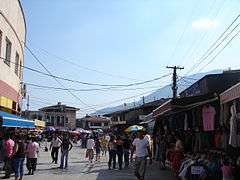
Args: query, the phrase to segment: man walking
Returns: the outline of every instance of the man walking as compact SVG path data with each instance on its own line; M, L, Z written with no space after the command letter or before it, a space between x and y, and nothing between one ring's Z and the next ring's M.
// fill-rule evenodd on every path
M58 138L56 134L54 134L53 137L50 147L50 149L52 149L51 151L52 163L56 162L54 163L57 164L58 160L58 155L59 149L61 145L62 141Z
M150 165L152 162L152 156L150 148L150 145L148 140L144 138L144 132L142 131L140 131L138 135L138 138L135 139L132 144L134 148L131 150L136 152L135 167L135 174L138 179L139 180L144 180L145 176L146 167L147 163L147 158L149 155L150 161Z
M34 175L34 171L36 171L37 161L39 150L39 144L36 142L34 136L28 144L26 149L27 157L27 166L29 173L28 171L28 175Z
M68 160L69 150L70 152L73 146L69 139L69 137L64 136L61 146L61 163L60 167L61 169L65 168L65 169L68 167ZM64 160L65 162L65 167L64 166Z
M94 153L95 142L92 136L87 140L87 145L86 158L87 156L89 158L89 162L92 163L93 163Z
M116 142L117 153L119 168L119 170L122 170L123 156L123 142L120 136L118 136Z
M10 177L12 170L12 163L13 151L15 143L10 137L10 134L7 133L5 136L5 140L3 144L4 150L5 151L5 155L4 162L5 162L4 166L5 172L5 177L4 175L3 179L11 178Z

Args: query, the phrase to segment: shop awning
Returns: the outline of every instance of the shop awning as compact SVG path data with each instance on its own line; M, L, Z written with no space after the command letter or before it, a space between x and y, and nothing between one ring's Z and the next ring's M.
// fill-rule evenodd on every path
M173 109L172 104L173 99L172 101L172 99L168 101L163 104L159 107L153 111L153 115L154 117L162 115L165 113L167 113L167 112L172 110Z
M219 100L217 99L219 98L214 95L207 95L205 96L201 96L187 97L172 99L168 101L162 105L158 108L153 111L153 116L156 117L169 114L172 114L187 110L209 103Z
M23 118L19 116L14 115L6 112L0 111L0 118L2 118L2 122L1 123L2 127L13 127L30 128L35 128L35 126L34 121L28 120Z
M37 127L44 128L46 123L44 122L46 121L40 121L42 120L35 119L34 121L35 123L36 128Z
M148 124L154 121L156 119L153 117L153 113L150 113L150 114L144 117L143 121L138 124Z
M238 83L227 90L220 95L220 100L221 104L225 104L226 103L234 100L235 99L240 98L240 83Z

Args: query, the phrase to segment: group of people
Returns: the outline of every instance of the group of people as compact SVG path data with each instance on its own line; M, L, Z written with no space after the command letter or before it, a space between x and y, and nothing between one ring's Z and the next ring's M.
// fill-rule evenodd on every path
M33 175L36 169L37 161L39 150L39 145L36 141L35 137L28 137L17 134L15 134L5 133L1 140L0 148L1 154L0 153L1 158L4 162L4 166L3 168L5 172L5 176L1 179L6 179L10 178L11 174L15 172L15 180L22 180L24 173L24 164L25 158L27 159L27 163L26 164L28 171L28 175Z
M236 180L240 179L240 157L235 157L236 153L232 156L226 152L222 151L218 149L209 149L195 152L191 151L187 151L187 148L183 147L187 144L183 143L185 138L182 138L181 134L175 133L171 133L167 132L169 133L158 134L156 141L156 147L155 158L159 163L161 169L170 169L178 179L187 180L209 180L207 179L216 180Z
M106 155L107 152L109 152L109 157L108 164L109 170L117 168L117 162L118 164L118 169L128 168L130 163L135 157L135 173L136 177L140 180L144 180L147 162L147 157L151 158L150 159L150 164L152 161L152 155L150 145L151 143L148 136L141 130L137 135L130 136L126 134L122 135L117 135L111 134L108 136L105 135L101 137L97 136L90 136L87 141L86 146L86 157L89 158L89 162L92 163L95 155L97 161L99 161L101 155ZM39 154L40 146L37 140L36 136L31 136L6 133L0 142L1 159L4 160L4 168L5 174L4 179L10 178L11 174L15 172L15 180L22 180L24 175L24 163L26 158L26 166L28 170L28 175L33 175L36 170ZM59 168L63 169L68 167L68 162L69 152L74 147L68 135L61 135L54 132L51 137L51 141L49 149L47 145L48 143L46 140L45 147L45 151L51 150L52 163L58 164L59 150L61 153L61 159Z
M58 164L59 148L61 152L61 158L60 167L61 169L66 168L64 169L68 168L69 150L70 152L73 147L73 145L70 140L70 139L67 135L63 136L62 137L57 135L58 134L53 134L53 136L50 147L51 151L52 163Z
M98 161L100 156L101 148L103 151L103 155L106 151L105 148L102 148L101 144L102 140L107 145L107 149L109 154L108 166L109 170L118 168L120 170L125 169L129 167L130 162L133 162L134 155L135 153L135 176L140 180L144 180L147 162L147 156L152 164L151 142L148 136L143 131L139 131L137 134L130 137L128 134L121 135L117 135L111 134L109 140L104 136L104 138L100 138L91 136L88 138L86 147L87 147L86 153L86 157L88 158L90 163L92 163L94 158L94 150L96 155L96 161ZM118 167L116 166L118 162Z

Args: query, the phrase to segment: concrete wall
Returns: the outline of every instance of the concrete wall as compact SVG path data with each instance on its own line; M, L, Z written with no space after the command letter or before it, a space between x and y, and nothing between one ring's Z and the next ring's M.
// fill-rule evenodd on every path
M24 46L26 31L25 21L24 16L20 2L17 0L0 0L0 29L2 32L2 40L0 48L0 57L5 58L6 44L6 38L8 38L12 44L11 55L11 60L10 67L6 64L5 64L3 59L0 59L0 82L2 82L0 85L0 96L12 96L7 98L9 98L17 103L21 101L21 87L20 83L22 80L22 73L15 74L15 64L16 51L19 55L19 59L24 65ZM6 94L7 91L11 91L13 95Z

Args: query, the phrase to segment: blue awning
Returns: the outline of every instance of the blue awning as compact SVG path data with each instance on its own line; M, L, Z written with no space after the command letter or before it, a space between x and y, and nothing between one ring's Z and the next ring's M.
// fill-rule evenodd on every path
M14 127L31 128L35 128L35 124L34 121L28 120L23 118L19 116L14 115L6 112L0 111L0 116L2 119L2 127Z

